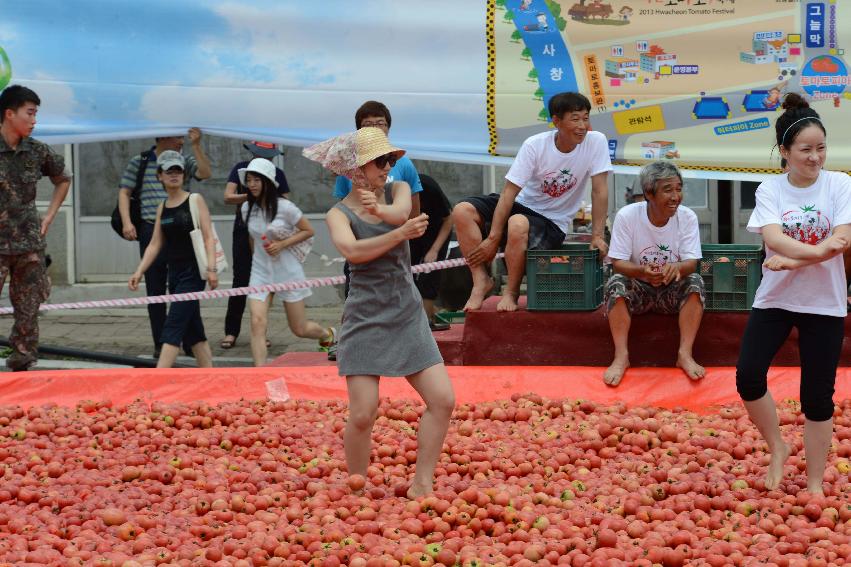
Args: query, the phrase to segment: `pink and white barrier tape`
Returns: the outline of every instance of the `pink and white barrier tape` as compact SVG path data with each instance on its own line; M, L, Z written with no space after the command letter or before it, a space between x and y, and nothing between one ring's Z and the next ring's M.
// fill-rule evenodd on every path
M308 288L315 288L327 286L338 285L345 283L345 276L336 276L295 281L285 283L225 289L220 289L186 293L116 299L49 304L41 304L40 311L47 311L73 309L108 308L138 306L151 304L198 300L246 295L254 293L287 291ZM412 267L412 274L423 273L466 265L466 259L459 258L416 265ZM2 307L0 311L0 315L13 313L13 307ZM505 254L499 253L497 259Z

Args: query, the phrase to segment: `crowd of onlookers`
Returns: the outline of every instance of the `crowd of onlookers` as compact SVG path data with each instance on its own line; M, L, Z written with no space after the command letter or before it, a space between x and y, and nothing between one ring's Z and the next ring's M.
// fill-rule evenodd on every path
M590 129L590 101L578 92L551 96L547 105L553 128L528 138L520 148L499 194L471 196L451 207L436 181L418 172L403 149L390 145L391 114L383 103L366 101L355 113L356 130L304 149L305 156L338 175L333 194L339 200L325 216L332 242L346 259L347 298L339 331L307 319L304 301L311 291L304 289L231 298L221 348L231 348L239 337L246 301L251 315L251 348L255 365L266 363L268 315L277 294L294 335L316 339L346 378L351 411L344 436L349 473L365 473L369 459L370 433L376 416L379 376L405 376L427 404L420 426L417 471L409 496L427 493L454 403L454 393L432 333L440 328L434 314L440 271L412 277L410 265L444 258L453 226L473 279L465 311L478 310L495 285L488 266L502 248L508 276L496 309L505 313L517 310L527 251L558 248L565 240L589 182L591 187L591 245L614 270L605 287L604 302L616 355L602 378L615 387L629 369L628 337L631 319L649 311L677 315L681 335L676 363L690 379L701 380L707 371L693 359L692 347L703 315L706 289L696 267L702 255L697 215L683 204L682 173L667 159L643 166L626 205L617 213L607 242L608 178L612 168L606 135ZM776 408L765 383L769 365L793 327L798 329L801 358L801 396L809 491L819 493L832 432L834 382L844 336L847 290L844 256L851 245L851 177L825 170L826 126L802 96L790 93L774 126L783 174L768 177L759 187L748 229L763 236L766 259L740 350L735 383L749 413L772 452L765 487L777 487L790 448L780 436ZM188 130L193 155L183 156L183 136L157 138L155 146L130 160L121 179L114 229L125 239L138 241L141 259L128 284L134 291L144 279L148 296L214 289L226 261L203 196L186 190L188 181L210 177L210 162L203 150L200 129ZM40 101L32 90L15 84L0 93L0 282L8 279L15 318L7 367L25 371L37 361L38 309L49 293L43 241L72 181L61 156L31 137ZM234 165L224 191L226 203L236 206L232 254L235 286L276 284L305 279L302 264L310 250L314 227L291 200L285 174L270 161L280 153L274 143L252 142L244 145L253 158ZM171 367L181 348L194 355L200 367L213 365L198 300L148 306L155 353L160 367ZM35 184L46 175L56 187L45 215L40 219L35 207Z

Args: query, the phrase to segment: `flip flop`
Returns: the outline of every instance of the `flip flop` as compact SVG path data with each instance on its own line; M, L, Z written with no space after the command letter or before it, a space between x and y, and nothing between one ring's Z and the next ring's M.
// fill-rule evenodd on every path
M220 347L223 349L228 349L232 348L235 344L236 340L236 338L232 339L228 339L226 336L220 343Z

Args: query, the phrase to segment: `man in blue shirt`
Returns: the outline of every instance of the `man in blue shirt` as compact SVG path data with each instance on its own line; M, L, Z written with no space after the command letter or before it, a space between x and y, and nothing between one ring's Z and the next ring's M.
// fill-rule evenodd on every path
M395 166L388 172L387 182L404 181L411 187L412 199L412 206L410 219L420 215L420 202L419 195L422 191L422 186L420 182L418 173L412 161L407 156L403 156L397 160ZM383 103L376 101L367 101L357 110L355 116L356 128L371 127L376 127L382 130L388 137L391 124L391 116L389 110ZM337 176L333 195L339 199L345 198L351 190L351 180L343 176Z

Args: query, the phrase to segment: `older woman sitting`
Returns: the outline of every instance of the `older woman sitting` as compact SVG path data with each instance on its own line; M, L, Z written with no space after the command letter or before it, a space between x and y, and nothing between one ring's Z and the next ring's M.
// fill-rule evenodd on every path
M614 386L618 385L629 365L628 336L632 316L652 311L667 314L679 313L680 344L676 363L689 378L696 380L705 376L705 369L693 360L692 348L702 318L705 293L703 280L696 272L701 253L698 218L693 211L682 205L683 193L682 177L677 167L669 162L657 161L644 166L638 177L646 200L627 205L618 212L614 222L609 254L614 273L606 285L605 301L615 348L614 360L604 374L604 383Z

